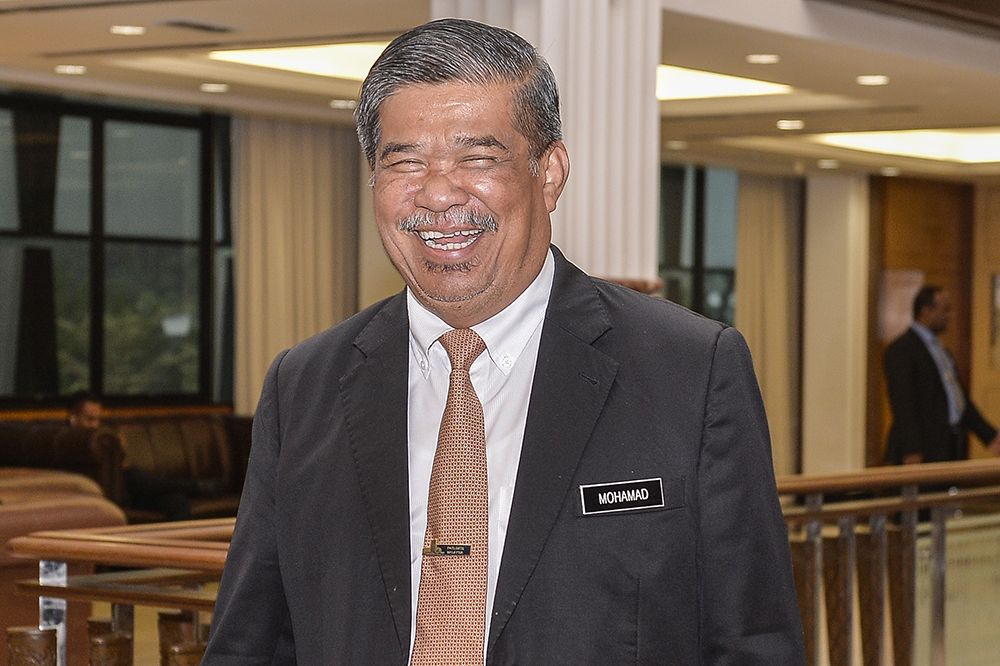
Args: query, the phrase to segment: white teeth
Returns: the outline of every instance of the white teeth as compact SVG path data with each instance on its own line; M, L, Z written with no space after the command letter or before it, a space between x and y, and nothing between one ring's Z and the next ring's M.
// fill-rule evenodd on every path
M428 239L424 241L427 246L432 248L444 250L455 250L464 248L469 246L473 243L475 239L471 239L460 243L437 243L432 239Z
M448 233L437 231L418 231L417 234L425 243L429 247L446 250L450 250L461 249L470 245L474 242L476 236L482 233L482 229L473 229L469 230L460 230ZM441 243L436 241L443 238L453 239L460 238L469 238L460 242L449 242Z

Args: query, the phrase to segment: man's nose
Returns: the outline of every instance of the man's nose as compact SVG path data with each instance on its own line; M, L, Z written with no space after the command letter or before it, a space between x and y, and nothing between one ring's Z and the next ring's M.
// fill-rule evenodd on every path
M414 204L422 208L435 212L443 212L454 206L459 206L467 204L469 200L469 194L456 180L454 172L448 172L441 170L434 170L427 174L414 198Z

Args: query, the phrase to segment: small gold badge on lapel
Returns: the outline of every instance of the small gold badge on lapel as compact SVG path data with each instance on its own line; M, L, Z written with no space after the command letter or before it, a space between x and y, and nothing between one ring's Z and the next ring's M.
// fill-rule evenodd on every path
M452 545L438 544L436 539L432 539L429 545L423 549L422 553L426 556L454 556L471 555L471 545Z

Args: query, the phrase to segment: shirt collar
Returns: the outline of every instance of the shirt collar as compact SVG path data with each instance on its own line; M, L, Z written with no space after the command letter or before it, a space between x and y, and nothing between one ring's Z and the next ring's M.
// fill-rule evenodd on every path
M927 345L937 345L937 337L935 333L926 326L918 322L914 321L911 326L911 327Z
M471 327L484 340L490 360L504 375L509 373L534 332L544 318L554 277L554 258L551 249L547 253L540 272L528 287L506 308L489 319ZM424 307L407 287L406 292L410 347L424 375L430 372L429 352L440 336L453 328Z

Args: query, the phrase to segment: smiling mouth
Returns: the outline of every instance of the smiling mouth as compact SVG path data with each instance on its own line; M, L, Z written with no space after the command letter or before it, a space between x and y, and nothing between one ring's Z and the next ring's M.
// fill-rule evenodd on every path
M483 231L482 229L469 229L467 230L459 230L451 232L429 231L417 231L416 233L426 246L438 250L459 250L468 247L474 243Z

